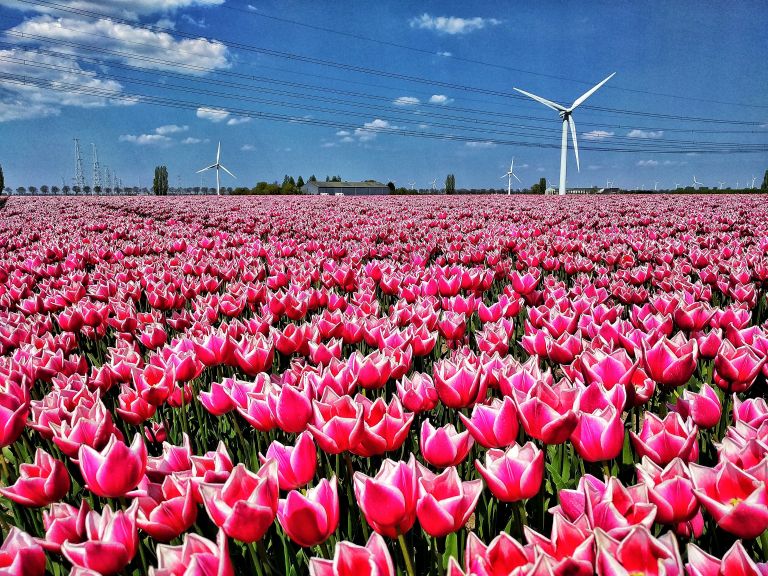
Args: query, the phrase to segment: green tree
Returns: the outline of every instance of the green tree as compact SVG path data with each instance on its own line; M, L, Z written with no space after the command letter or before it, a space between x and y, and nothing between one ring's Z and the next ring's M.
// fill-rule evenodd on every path
M167 195L168 191L168 174L167 167L163 165L164 166L157 166L155 169L153 181L153 186L152 190L155 195Z
M308 181L311 182L316 182L317 180L314 174L310 176Z
M540 194L544 194L546 191L547 187L547 183L546 178L541 178L539 182Z
M395 184L391 181L390 180L387 184L387 186L389 190L389 194L395 194L396 190Z
M297 180L296 183L296 187L298 188L302 188L305 184L305 183L301 175L300 175Z
M445 194L454 194L456 189L455 186L455 174L448 174L445 181Z
M768 170L765 171L765 172L763 181L761 187L761 191L765 193L768 193ZM0 168L0 187L2 187L2 172Z
M5 188L4 174L3 173L2 167L0 164L0 192L2 192Z

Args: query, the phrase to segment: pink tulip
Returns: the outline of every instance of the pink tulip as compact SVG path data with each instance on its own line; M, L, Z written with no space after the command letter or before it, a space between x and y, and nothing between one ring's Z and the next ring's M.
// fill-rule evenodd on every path
M306 547L314 546L326 541L337 528L339 520L339 503L337 491L337 481L334 475L331 480L323 479L314 487L307 490L305 495L295 490L290 491L286 499L279 499L277 516L279 521L289 538L301 546Z
M154 406L159 406L165 403L176 387L175 372L173 365L163 367L152 364L148 364L142 369L133 369L133 378L134 386L141 398L148 403Z
M465 460L474 442L468 430L459 434L453 424L449 423L437 429L433 427L427 418L422 424L420 435L420 447L423 458L435 467L444 468L457 465Z
M533 565L528 551L516 540L503 531L487 545L483 544L474 532L469 532L464 556L467 575L490 576L515 574L528 574Z
M693 543L689 543L687 549L688 562L686 568L689 576L715 576L726 575L763 576L768 574L768 564L757 564L750 557L740 540L734 543L721 560L705 552Z
M687 390L683 391L682 397L678 398L675 408L675 411L679 413L683 419L690 418L701 429L711 429L719 423L722 411L720 400L713 388L707 384L703 382L698 393Z
M394 539L400 534L405 534L410 530L416 520L416 504L418 496L417 470L414 456L412 454L408 462L397 462L387 459L382 463L378 473L372 478L360 472L354 473L354 486L357 502L366 520L375 532Z
M137 517L137 526L156 540L162 542L168 542L178 537L192 526L196 520L198 511L190 479L182 480L175 475L168 475L160 485L147 482L145 489L146 494L138 497L139 507Z
M289 433L299 433L304 431L312 416L312 404L311 391L308 386L303 389L286 384L280 387L274 387L270 392L267 398L269 407L275 422L280 429Z
M358 444L351 447L351 452L361 457L369 457L400 449L407 436L414 417L413 413L405 413L397 396L393 397L389 405L381 398L373 402L366 397L359 394L355 398L355 402L363 406L363 429Z
M476 506L483 488L482 480L475 480L464 482L460 479L455 467L445 469L441 474L430 477L422 476L419 480L420 489L416 510L421 527L428 534L435 537L443 537L450 533L460 530L466 523Z
M353 374L360 386L366 389L377 389L383 387L389 379L392 372L393 366L390 357L380 351L376 350L365 357L359 351L355 352L349 359L348 364L351 374Z
M552 573L557 574L568 574L589 576L594 574L594 563L595 559L594 544L594 536L586 518L582 516L577 522L569 522L560 512L555 512L552 523L551 537L547 538L526 526L524 528L526 539L529 545L537 548L537 556L544 555L552 560Z
M571 435L571 440L578 454L587 462L598 462L610 460L617 457L621 452L624 442L624 424L618 411L612 405L595 412L579 412L577 425Z
M145 472L147 464L147 451L141 435L136 433L130 447L113 436L102 450L98 451L86 445L81 446L79 453L79 464L82 475L88 489L98 496L116 498L125 496L128 492L137 486Z
M746 345L735 348L728 340L724 340L718 352L714 362L715 368L714 379L718 387L731 393L740 393L750 389L766 361L766 357L758 355L751 346Z
M264 464L257 473L251 473L242 463L236 466L227 480L223 485L204 482L199 487L206 509L211 520L229 536L246 543L251 543L261 539L274 521L277 513L279 493L277 462L272 460Z
M562 444L568 439L578 423L578 418L572 409L577 393L577 389L559 385L551 387L541 382L536 382L527 394L516 392L515 399L517 404L519 419L527 435L542 441L546 444Z
M434 363L434 382L438 396L444 405L450 408L459 409L472 405L484 392L481 388L480 371L466 359L458 363L445 359Z
M307 427L320 449L329 454L337 454L349 450L358 445L362 436L363 422L363 407L355 402L348 396L339 396L329 388L325 391L321 401L315 400L313 404L313 416L312 423Z
M106 576L118 573L130 563L135 556L138 546L138 539L136 521L138 501L134 501L132 505L126 510L119 510L113 513L108 505L104 507L101 515L94 511L88 512L85 522L87 539L82 543L64 542L61 547L63 555L74 565L83 569L89 569Z
M522 446L514 444L504 451L497 449L489 449L485 455L485 465L481 464L479 460L475 460L475 466L480 474L485 480L494 496L504 502L514 502L531 498L539 492L543 480L544 470L544 452L538 449L531 441Z
M150 418L155 414L157 407L144 400L135 389L123 383L121 391L118 397L118 405L115 409L115 413L124 421L137 427Z
M644 456L641 464L636 464L638 479L647 486L649 501L657 506L656 520L660 523L670 525L689 521L695 516L699 508L699 504L693 491L693 486L688 469L681 459L675 458L663 469L646 456Z
M672 340L665 337L660 338L653 346L644 346L644 360L648 375L661 385L671 387L681 386L689 380L696 368L698 356L698 347L695 339L687 340L682 333L678 333Z
M668 537L654 538L646 527L640 526L635 526L621 539L614 538L599 529L595 530L595 539L597 551L596 570L598 576L614 576L632 574L662 574L672 576L683 576L683 568L676 541L668 532Z
M17 440L23 431L26 424L27 417L29 410L29 396L24 385L17 384L8 380L0 388L0 448L8 446Z
M702 505L707 510L722 529L741 538L755 538L768 528L768 491L765 482L760 482L753 476L738 468L728 461L724 461L713 468L693 464L689 465L690 474L695 488L694 492Z
M585 351L579 358L582 372L587 383L599 382L607 389L611 389L617 385L626 387L631 380L639 362L632 360L624 349L618 349L609 353L598 349L593 351L589 350Z
M460 412L459 417L474 439L485 448L494 448L505 447L515 443L518 433L519 426L516 407L512 398L506 397L502 400L497 398L492 400L490 404L475 404L470 419Z
M46 506L63 498L70 489L70 476L63 462L55 459L41 448L37 448L35 453L34 464L22 463L19 467L20 476L14 484L6 488L0 488L0 494L19 504L29 507L39 507Z
M439 400L438 395L431 377L427 374L417 372L409 377L405 376L396 383L398 394L405 408L411 412L418 413L431 410L437 406Z
M150 567L148 576L234 576L234 571L229 554L227 537L220 529L215 543L194 533L185 534L182 544L178 546L173 546L162 544L157 545L157 568Z
M310 576L395 576L396 572L390 555L385 542L381 536L374 532L364 547L345 541L337 543L333 559L311 558L309 568Z
M0 573L6 576L43 576L46 571L46 558L42 547L28 534L13 525L8 532L5 539L0 547Z
M57 553L61 553L61 545L66 541L73 543L80 543L86 539L86 518L90 508L86 500L82 500L79 509L65 503L60 502L52 504L49 510L43 511L43 525L45 529L45 540L41 540L41 545L47 550Z
M679 457L685 462L696 461L699 454L697 440L698 429L691 420L684 420L679 414L671 412L662 420L655 414L651 412L645 412L642 428L639 434L630 431L630 436L635 449L641 457L648 456L652 461L661 466L665 466L675 458Z
M286 446L276 440L272 442L268 448L265 456L259 456L263 465L269 460L276 460L278 468L278 480L280 490L289 491L306 486L314 477L317 464L317 457L315 445L309 432L303 432L297 438L294 446Z
M765 398L760 397L747 399L743 401L735 394L733 396L733 419L735 423L743 422L756 429L760 427L765 421L768 421L768 403Z

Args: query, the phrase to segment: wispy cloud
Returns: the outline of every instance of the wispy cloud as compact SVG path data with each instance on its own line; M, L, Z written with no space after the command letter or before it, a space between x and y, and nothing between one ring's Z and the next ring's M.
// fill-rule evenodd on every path
M247 152L248 151L252 151L256 150L256 147L253 145L249 144L245 144L241 146L240 150L243 151Z
M451 52L447 51L438 51L436 54L439 56L447 57L451 57L453 55Z
M193 145L201 143L205 143L209 142L209 139L201 139L193 137L187 137L181 141L181 144L188 145Z
M445 105L453 102L453 99L445 95L439 94L435 94L429 97L429 103Z
M637 166L642 167L655 167L659 165L659 162L655 160L649 159L651 160L639 160L636 164Z
M480 17L466 18L451 16L433 16L427 13L425 13L417 17L411 19L409 23L412 28L431 30L442 34L457 35L465 34L488 27L500 24L502 21L494 18L484 18Z
M125 134L118 137L118 142L127 142L139 145L166 145L173 141L169 137L159 134L143 134L139 135Z
M101 0L66 0L58 3L62 5L69 5L84 10L94 10L114 16L131 19L136 19L140 16L145 16L158 13L171 13L184 8L217 6L223 4L225 0L114 0L108 3ZM33 5L15 0L4 0L4 6L28 12L49 13L57 11L55 6Z
M650 139L658 139L663 137L664 132L663 130L655 131L648 131L640 129L632 129L626 136L631 138Z
M594 131L587 132L582 134L583 138L590 140L599 140L609 138L614 136L614 132L607 131L601 130L592 130Z
M228 120L227 123L228 126L232 126L241 124L248 123L251 121L251 117L233 117Z
M229 111L214 108L204 107L199 107L196 112L196 116L199 118L211 121L216 123L221 122L227 119L230 115Z
M408 96L403 96L396 98L392 103L396 106L404 107L415 106L421 103L419 98Z
M467 142L465 144L466 147L475 148L491 148L496 146L496 144L492 142L488 141L473 141Z
M155 133L161 135L165 135L183 132L187 131L189 127L186 125L179 125L171 124L158 127L155 129Z

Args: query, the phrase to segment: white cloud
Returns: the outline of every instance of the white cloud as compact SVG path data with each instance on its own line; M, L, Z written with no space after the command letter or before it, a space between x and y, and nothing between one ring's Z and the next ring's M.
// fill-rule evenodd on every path
M251 117L232 117L234 118L230 118L227 122L227 125L232 126L241 124L248 123L251 121Z
M345 130L340 130L336 132L336 136L344 137L345 136L349 136L350 134L350 132Z
M418 128L423 129L429 128L429 125L424 123L422 123L418 125Z
M340 141L340 142L345 143L354 142L354 139L350 136L344 136Z
M631 138L650 139L654 139L663 138L664 130L654 131L647 131L639 129L633 129L626 135Z
M595 130L582 134L583 138L590 140L599 140L608 138L614 136L614 132L605 131L601 130Z
M655 167L659 165L659 162L655 160L639 160L636 165L642 167Z
M215 108L203 107L199 107L196 112L196 116L201 119L209 120L209 121L217 123L225 120L229 117L230 113L228 111Z
M191 25L202 29L207 28L207 25L204 18L200 18L199 20L196 20L191 16L187 14L184 14L180 17L183 21Z
M448 51L438 51L436 54L439 56L447 57L451 57L452 55L452 53Z
M110 52L99 53L100 58L119 62L144 69L179 71L194 75L203 75L209 72L230 67L228 48L224 44L202 38L176 40L171 34L146 29L106 19L87 21L74 18L53 18L47 14L27 19L10 30L15 33L41 36L53 42L61 41L88 45L97 41L99 48ZM92 56L87 48L76 48L62 44L56 49L79 56ZM12 41L22 44L35 42L32 38L13 36ZM192 71L184 66L194 66Z
M188 131L189 126L185 125L179 126L180 125L171 124L158 127L154 130L156 134L165 135Z
M443 105L452 103L454 100L445 95L435 94L430 97L429 102L433 104L439 104Z
M360 142L366 142L375 139L378 133L381 132L400 129L399 127L392 125L387 120L375 119L373 121L365 123L362 128L355 129L354 134Z
M28 83L16 83L9 78L0 81L0 122L31 119L58 115L64 106L88 108L103 107L109 105L128 105L134 103L136 99L125 99L122 92L123 87L119 82L97 78L95 73L85 70L68 58L59 58L17 48L0 51L0 72L9 76L25 76ZM89 90L95 90L104 95L97 96L56 90L53 88L63 84L77 85ZM33 62L38 66L28 66Z
M256 150L256 147L254 145L248 144L244 144L246 145L241 146L240 150L243 151L252 151Z
M472 148L490 148L495 147L495 143L488 141L471 141L465 143L465 146Z
M419 105L420 101L418 98L409 96L401 96L394 100L393 103L396 106L406 107Z
M125 134L118 137L119 142L127 142L139 145L167 145L172 141L169 137L159 134L143 134L139 135Z
M192 145L207 142L210 140L206 139L201 139L193 137L188 137L181 141L181 144L188 145Z
M667 160L666 159L663 163L664 166L683 166L689 164L685 161Z
M478 17L470 18L465 18L450 16L432 16L427 13L425 13L420 16L411 19L409 23L412 28L431 30L449 35L464 34L491 26L497 25L501 23L499 19Z
M65 7L99 12L130 19L136 19L140 16L158 13L165 13L196 6L202 7L222 5L225 0L111 0L107 2L100 0L57 0L56 4ZM41 5L32 5L14 0L5 0L4 5L8 8L14 8L27 12L33 11L42 13L55 12L55 8Z
M321 146L323 148L328 148L335 147L336 145L336 143L332 142L324 142L326 143L322 143Z

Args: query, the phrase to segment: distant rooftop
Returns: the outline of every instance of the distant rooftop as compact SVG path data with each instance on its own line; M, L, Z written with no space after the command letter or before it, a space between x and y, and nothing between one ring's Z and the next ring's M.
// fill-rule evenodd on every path
M319 187L346 188L379 188L386 187L386 185L375 181L369 182L350 182L346 181L338 182L329 182L313 181L311 182L307 182L307 185L313 185Z

